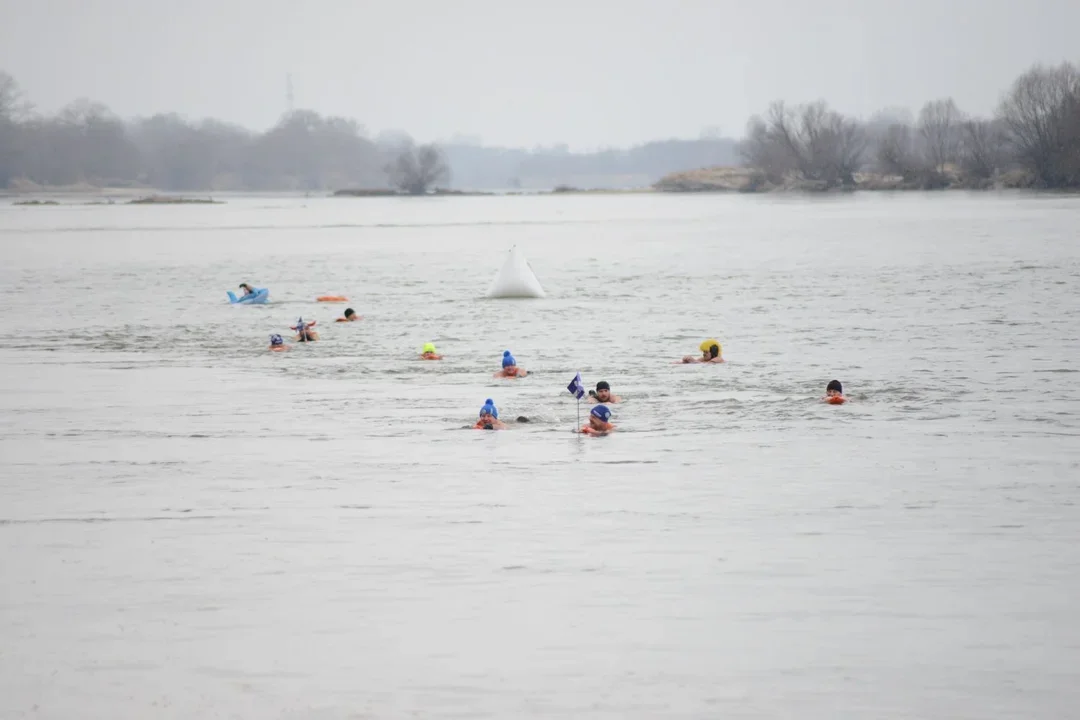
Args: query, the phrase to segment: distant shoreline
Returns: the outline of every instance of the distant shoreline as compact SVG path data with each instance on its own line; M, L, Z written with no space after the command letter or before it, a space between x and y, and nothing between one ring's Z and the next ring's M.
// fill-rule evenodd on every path
M133 197L126 199L111 196L104 192L97 192L85 191L81 192L63 191L52 193L45 191L10 196L17 198L33 195L32 199L16 199L11 205L25 207L71 205L211 205L225 204L223 200L216 200L211 197L191 197L172 195L148 195ZM106 194L105 199L80 202L61 202L55 198L74 198L101 197ZM39 199L43 197L48 199Z
M64 205L169 205L221 205L227 202L226 198L312 198L327 199L495 197L610 195L711 195L750 194L829 195L872 192L935 193L946 191L985 192L990 191L1037 192L1042 194L1069 195L1080 194L1080 189L1045 189L1032 186L1026 177L1019 174L1004 175L991 182L967 183L955 177L938 187L930 188L900 178L871 174L857 174L855 185L827 188L811 182L793 181L777 184L763 182L760 172L742 167L716 167L672 173L651 186L634 188L579 188L564 185L544 190L460 190L438 189L420 197L386 189L343 189L331 192L295 191L252 192L236 191L218 193L213 196L185 195L173 192L159 192L147 189L74 187L0 191L0 199L12 199L11 205L22 207L52 207Z

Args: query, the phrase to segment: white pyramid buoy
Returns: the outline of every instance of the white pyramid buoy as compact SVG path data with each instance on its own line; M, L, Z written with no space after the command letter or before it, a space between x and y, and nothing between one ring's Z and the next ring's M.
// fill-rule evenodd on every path
M535 275L522 254L518 252L516 246L511 249L505 262L492 283L486 297L491 298L545 298L545 293Z

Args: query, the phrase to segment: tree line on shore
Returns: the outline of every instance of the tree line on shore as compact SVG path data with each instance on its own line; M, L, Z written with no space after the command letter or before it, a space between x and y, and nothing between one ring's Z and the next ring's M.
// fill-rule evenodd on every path
M449 183L451 165L467 187L522 186L522 175L555 185L574 177L624 178L645 184L673 171L742 162L751 170L753 189L788 187L815 189L879 186L917 188L1013 186L1051 188L1080 188L1080 70L1069 62L1055 67L1035 66L1014 81L991 118L968 117L950 98L928 102L914 118L905 110L885 110L863 122L832 109L823 101L794 106L776 101L763 116L753 116L741 143L720 138L650 143L628 150L573 155L564 148L533 151L486 148L471 144L419 146L403 133L385 133L372 140L357 121L299 109L285 114L275 126L261 133L215 120L190 121L173 113L125 122L102 104L80 98L51 117L34 113L15 80L0 70L0 189L80 186L150 188L177 191L326 191L346 188L389 189L408 194L422 194Z
M1015 80L990 118L971 117L959 109L951 97L928 102L914 118L905 110L884 110L864 122L835 111L822 101L795 106L774 102L763 116L752 117L739 150L747 167L753 170L755 186L821 189L868 186L929 189L949 187L985 188L995 186L1059 189L1080 187L1080 68L1067 62L1055 67L1036 65Z
M77 187L150 188L172 191L314 191L359 190L357 194L424 193L440 187L468 189L536 188L576 182L612 187L649 184L668 173L698 164L723 164L737 161L734 141L720 137L652 142L635 148L576 154L561 146L524 149L485 147L470 139L418 146L402 132L385 132L371 139L362 125L352 119L324 116L306 109L285 113L274 127L262 133L212 119L192 121L176 114L162 114L126 122L101 104L80 98L51 116L34 113L13 77L0 71L0 190Z
M357 121L339 117L326 117L307 109L286 113L275 126L262 134L216 120L190 121L176 114L161 114L126 123L102 104L83 99L74 101L52 117L35 114L12 77L0 71L0 188L69 187L76 186L152 188L180 191L210 190L223 191L321 190L352 186L395 189L408 194L424 192L447 180L448 168L442 150L434 145L418 145L403 133L388 133L371 141Z

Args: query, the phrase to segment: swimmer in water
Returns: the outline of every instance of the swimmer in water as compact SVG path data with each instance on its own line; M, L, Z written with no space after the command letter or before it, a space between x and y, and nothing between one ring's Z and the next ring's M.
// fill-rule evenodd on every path
M269 349L272 351L281 352L291 350L290 346L286 345L282 336L278 334L274 334L270 336L270 344Z
M494 374L494 377L515 378L521 378L527 376L527 371L517 366L516 361L509 350L503 352L502 365L502 370Z
M498 411L494 404L492 398L488 398L479 413L479 418L473 428L478 429L493 430L498 429L505 429L507 426L498 419Z
M360 320L362 319L362 316L358 316L352 308L347 308L344 312L344 316L341 318L337 318L334 322L350 322Z
M243 295L245 296L254 294L256 292L252 288L248 283L242 283L239 285L239 289L243 290Z
M424 345L420 357L423 360L441 360L442 356L437 353L435 345L429 342Z
M699 359L692 356L686 356L682 359L682 363L686 364L695 363L721 363L725 362L722 356L722 346L715 340L709 339L702 342L699 347L702 352L702 356Z
M833 380L828 383L826 390L826 395L823 400L831 404L842 404L847 401L843 394L842 384L837 380Z
M580 432L584 434L600 436L605 435L611 432L615 429L615 425L610 422L611 412L605 405L600 404L592 408L588 417L589 423L581 428Z
M300 317L296 325L291 328L298 333L293 339L297 342L311 342L318 341L319 337L318 333L311 329L315 325L316 321L306 322Z
M590 402L595 403L617 403L621 402L621 397L612 394L609 383L605 381L601 381L597 383L595 391L589 391Z

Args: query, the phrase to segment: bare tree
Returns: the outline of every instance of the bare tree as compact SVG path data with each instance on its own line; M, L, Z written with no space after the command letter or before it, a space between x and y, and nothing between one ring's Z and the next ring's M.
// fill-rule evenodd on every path
M919 113L919 132L924 142L927 168L941 177L944 173L946 165L957 160L960 139L959 125L963 118L954 101L949 98L927 103Z
M747 165L762 172L767 180L774 184L781 184L785 177L796 168L788 150L776 142L766 122L759 116L754 116L748 123L746 137L739 145L740 156Z
M779 177L791 175L829 187L854 184L854 174L861 166L866 144L865 132L857 123L829 109L823 101L789 108L782 102L775 102L770 107L764 119L755 117L749 124L748 137L741 150L744 159L751 165L763 171L771 181L776 182Z
M888 126L879 139L877 146L877 166L879 171L885 174L900 176L906 182L914 182L921 173L921 164L915 146L912 130L909 125L896 123Z
M1080 70L1070 62L1053 68L1037 65L1017 79L999 107L998 113L1004 127L1007 139L1020 165L1032 173L1038 183L1050 187L1071 186L1080 185Z
M820 159L827 169L827 179L832 183L838 182L846 186L855 186L854 174L864 165L864 157L867 146L867 136L863 127L855 121L834 112L827 114L821 141L822 155Z
M961 168L966 176L982 180L988 180L994 176L1002 166L1005 155L1003 147L1004 139L1000 124L995 121L977 119L964 122L960 127L961 133L959 152L959 160Z
M0 189L6 188L11 180L17 176L19 165L24 163L25 150L22 142L25 131L21 124L29 115L31 107L25 99L20 87L13 77L4 71L0 71Z
M0 121L5 121L15 122L23 120L27 117L32 109L31 104L26 99L17 81L9 74L0 69Z
M440 182L446 182L449 178L449 169L442 150L434 144L415 146L410 141L399 146L395 157L386 167L386 171L392 185L400 191L410 195L424 195Z

